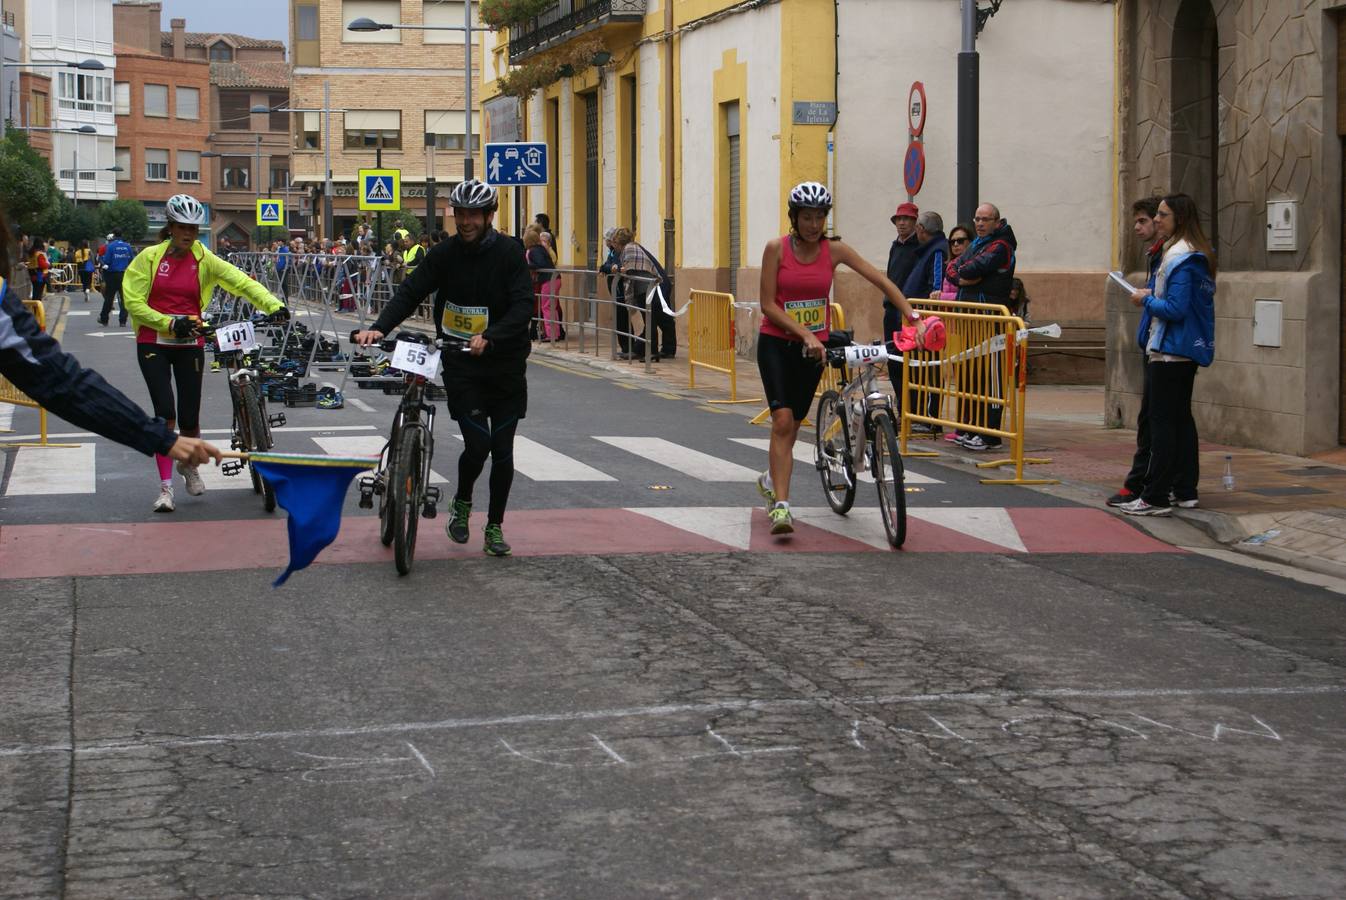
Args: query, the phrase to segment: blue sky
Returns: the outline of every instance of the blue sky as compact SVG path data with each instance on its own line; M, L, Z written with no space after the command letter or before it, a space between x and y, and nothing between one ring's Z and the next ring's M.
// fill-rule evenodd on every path
M224 2L203 2L199 0L162 0L162 29L168 31L171 18L186 18L187 30L201 32L230 32L258 38L273 39L288 43L288 0L228 0Z

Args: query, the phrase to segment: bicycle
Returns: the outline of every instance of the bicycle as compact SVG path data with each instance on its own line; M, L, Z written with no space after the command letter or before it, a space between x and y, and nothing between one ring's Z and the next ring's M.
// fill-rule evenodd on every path
M255 350L240 349L216 350L214 357L228 372L229 394L234 414L230 448L246 452L266 452L274 446L271 428L285 426L285 413L267 414L265 394L262 390ZM248 460L230 460L221 464L221 474L228 476L240 475L245 465L249 470L254 493L262 494L265 512L273 512L276 507L275 491ZM238 344L246 333L241 322L212 324L204 322L199 331L209 339L220 341L223 336L228 344Z
M377 346L385 353L397 355L400 342L412 345L405 352L411 365L419 366L419 371L389 369L401 372L402 398L392 424L389 439L381 452L379 468L371 474L361 475L357 482L360 508L372 509L377 496L381 543L394 547L394 562L400 575L407 575L413 566L418 518L435 519L441 496L440 488L428 484L433 453L433 429L436 407L427 402L432 376L423 373L433 371L437 364L435 350L467 351L468 343L448 338L434 339L414 332L402 331L394 339L382 339ZM356 332L351 332L353 344Z
M829 507L840 516L848 513L855 501L857 460L871 474L878 490L880 508L888 544L899 549L905 541L907 526L904 474L890 398L876 387L877 368L888 360L888 351L884 345L849 344L842 347L832 347L826 350L826 363L841 371L844 382L839 390L828 390L819 398L816 416L816 440L814 460ZM832 333L849 341L849 335ZM854 377L848 377L852 367L856 370Z

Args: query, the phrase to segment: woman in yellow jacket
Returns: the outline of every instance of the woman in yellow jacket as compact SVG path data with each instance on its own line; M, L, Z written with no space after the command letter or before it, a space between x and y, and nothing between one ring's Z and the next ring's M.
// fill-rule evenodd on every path
M92 256L88 240L83 240L78 248L74 253L73 260L83 290L85 303L89 301L89 292L92 286L93 267Z
M268 314L284 309L284 304L241 270L210 252L197 239L200 225L205 224L207 212L200 202L187 194L171 196L166 205L168 224L160 233L161 242L140 252L127 268L122 286L123 302L137 332L137 356L156 414L166 420L169 428L191 437L200 436L200 404L204 365L204 339L200 333L201 317L217 287L243 298ZM167 456L156 455L161 490L153 508L155 512L171 512L175 509L172 482L172 462ZM179 462L178 471L183 477L188 495L203 495L205 488L196 466ZM175 410L174 383L177 389Z

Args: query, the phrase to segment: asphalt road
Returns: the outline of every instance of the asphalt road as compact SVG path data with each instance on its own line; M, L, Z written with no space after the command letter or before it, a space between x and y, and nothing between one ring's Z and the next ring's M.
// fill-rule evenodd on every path
M933 550L934 520L913 520L913 552L807 548L668 552L657 538L637 552L567 551L560 535L547 553L503 560L422 552L412 576L398 579L380 547L367 561L319 563L273 591L274 561L239 552L248 532L276 528L247 490L214 490L175 513L182 534L226 522L213 567L174 570L178 538L127 539L122 555L170 560L145 574L0 577L0 897L732 896L1339 897L1346 891L1346 679L1342 595L1159 544L1130 544L1059 495L978 485L968 473L926 463L914 467L933 481L910 499L953 528L965 511L1011 507L1026 549ZM507 534L533 538L548 514L597 519L607 509L752 507L752 484L705 481L640 459L593 436L656 436L749 467L760 453L726 438L764 432L686 400L536 365L527 435L612 477L600 483L517 479ZM152 464L132 454L98 466L92 493L2 496L0 548L44 525L137 530L148 522ZM138 397L128 345L102 350L69 323L66 341ZM1097 533L1104 545L1038 553L1035 542L1071 536L1026 534L1028 522ZM298 415L295 422L366 424L356 410ZM452 478L452 423L441 419L437 466ZM69 573L93 566L47 531ZM822 505L814 483L798 482L795 502ZM434 521L421 538L426 548L448 544ZM387 418L379 397L368 423Z

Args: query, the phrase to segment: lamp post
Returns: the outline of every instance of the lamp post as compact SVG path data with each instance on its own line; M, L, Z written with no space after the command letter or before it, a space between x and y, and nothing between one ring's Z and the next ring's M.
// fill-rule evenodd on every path
M332 192L333 194L330 148L330 113L335 112L347 112L344 108L330 108L330 82L324 78L323 87L323 104L321 108L307 108L283 107L276 110L284 112L320 112L324 114L324 134L323 138L324 160L323 233L324 238L330 238L333 229Z
M85 71L102 71L107 68L100 60L89 58L76 62L30 62L26 63L10 62L0 62L0 73L5 69L16 68L67 68ZM7 126L7 117L0 114L0 136L4 136ZM28 130L62 130L60 129L50 129L37 128Z
M358 32L370 32L393 29L431 31L462 31L465 36L465 54L464 95L465 109L464 144L464 181L474 178L474 158L472 144L473 131L472 120L472 83L474 79L472 57L473 33L494 30L471 23L472 2L465 2L464 7L464 26L435 26L381 23L365 17L355 19L347 26L347 30Z
M56 132L78 134L97 134L97 129L89 124L72 128L58 128L34 126L16 126L17 130L32 132ZM78 206L78 158L77 147L72 150L72 200ZM120 167L115 166L103 171L121 171Z

